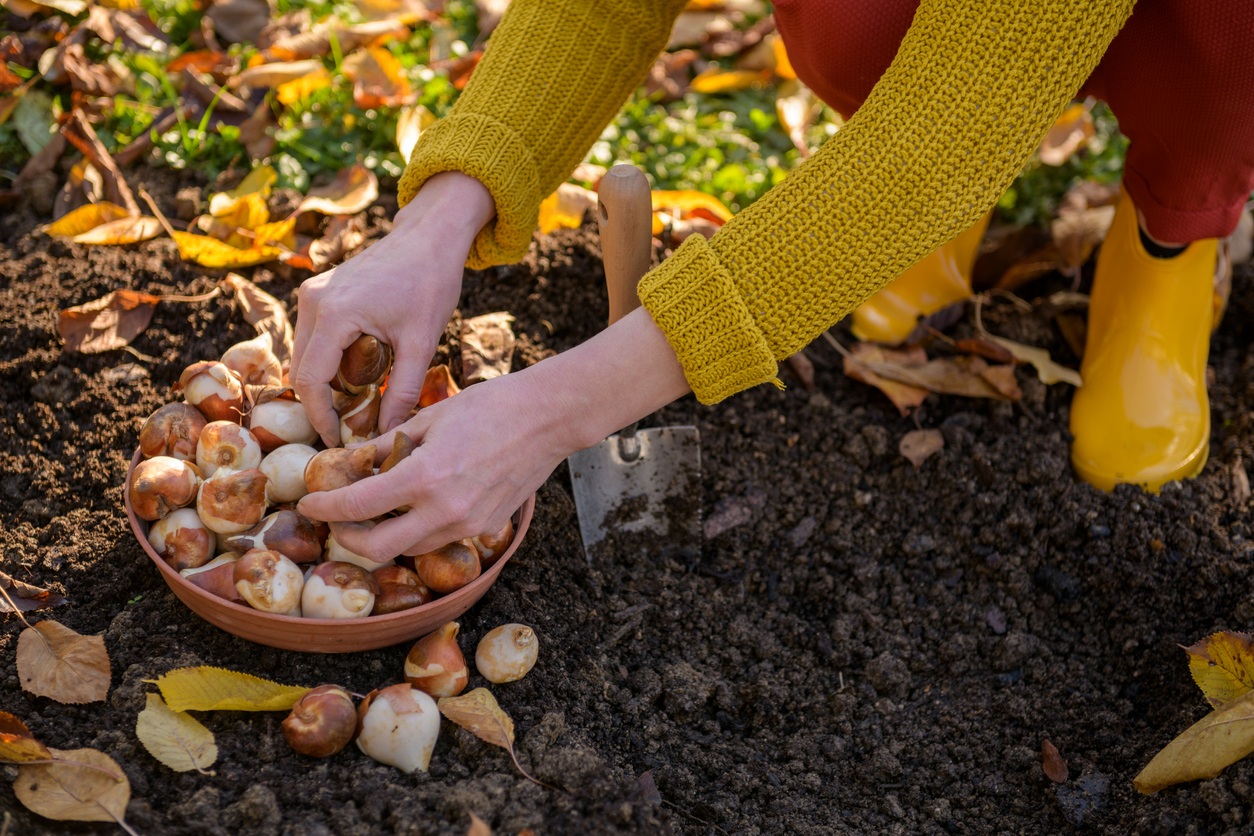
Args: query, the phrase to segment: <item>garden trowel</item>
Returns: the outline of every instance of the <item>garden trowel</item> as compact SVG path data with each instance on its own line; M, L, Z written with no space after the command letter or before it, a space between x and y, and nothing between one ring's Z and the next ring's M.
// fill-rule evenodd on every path
M598 444L569 456L568 460L582 537L589 561L598 544L613 532L640 533L654 538L648 551L683 552L694 558L699 555L701 543L700 437L696 426L675 426L639 430L634 423ZM636 286L649 267L652 249L652 217L649 185L642 171L630 164L611 167L598 187L598 220L609 299L609 321L611 325L641 305Z

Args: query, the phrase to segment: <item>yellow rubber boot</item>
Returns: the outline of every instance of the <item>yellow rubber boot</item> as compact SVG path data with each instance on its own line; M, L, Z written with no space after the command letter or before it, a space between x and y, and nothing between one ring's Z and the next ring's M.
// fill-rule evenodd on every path
M1071 407L1072 461L1079 478L1107 492L1120 483L1138 484L1154 494L1168 481L1196 476L1206 463L1209 448L1210 420L1205 378L1213 309L1213 283L1218 244L1216 239L1196 241L1175 258L1160 259L1150 256L1141 244L1134 205L1125 191L1099 255L1090 303L1086 347L1081 369L1083 385L1075 394Z
M853 314L852 332L860 340L895 344L904 341L914 329L919 319L971 295L971 274L980 243L991 217L991 211L972 227L925 257L861 305Z

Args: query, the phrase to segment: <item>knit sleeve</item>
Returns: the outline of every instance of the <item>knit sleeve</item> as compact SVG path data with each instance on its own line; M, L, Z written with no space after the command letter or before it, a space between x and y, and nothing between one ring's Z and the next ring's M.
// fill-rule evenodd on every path
M928 253L975 223L1008 187L1038 143L1097 64L1133 9L1133 0L923 0L893 62L854 117L784 181L728 223L708 242L695 234L638 285L640 297L678 355L697 398L708 404L774 377L778 361L795 353Z
M406 204L428 178L443 171L460 170L482 181L496 200L496 217L479 233L466 264L474 269L518 260L525 254L538 220L538 207L542 199L563 183L631 93L644 80L654 60L666 44L674 21L687 0L513 0L497 29L493 33L481 61L450 114L421 135L397 189L401 205Z

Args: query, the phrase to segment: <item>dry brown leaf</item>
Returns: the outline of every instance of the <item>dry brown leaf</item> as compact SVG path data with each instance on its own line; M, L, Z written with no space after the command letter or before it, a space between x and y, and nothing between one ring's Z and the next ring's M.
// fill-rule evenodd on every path
M438 702L439 711L452 722L491 744L512 751L514 742L514 728L512 720L499 706L494 696L486 688L478 688L457 697L441 698Z
M49 590L19 581L0 571L0 588L5 592L0 597L0 612L10 612L17 611L24 612L56 606L66 603L64 597Z
M19 801L32 812L50 819L64 821L115 821L129 833L135 834L123 819L130 796L130 785L118 764L104 753L87 748L74 750L49 750L59 762L50 764L27 764L19 766L19 775L14 784L14 791Z
M844 373L849 377L877 388L897 407L902 416L908 415L912 409L921 405L930 392L925 388L902 383L879 375L873 370L877 364L897 362L911 366L919 365L926 362L926 352L920 347L916 346L903 350L888 349L868 343L857 343L843 362Z
M140 213L132 193L121 174L114 160L98 137L81 110L75 109L61 127L61 131L69 142L74 145L92 164L101 175L104 181L104 193L107 199L126 208L128 214L138 216Z
M1133 781L1137 790L1144 794L1151 794L1174 784L1195 780L1215 778L1228 766L1254 752L1254 690L1211 712L1177 737L1153 758Z
M378 199L378 181L374 173L359 162L338 172L334 180L328 185L311 189L298 208L297 212L316 211L326 215L356 214L365 210Z
M356 52L346 57L342 63L342 71L347 78L354 82L354 104L363 109L372 109L382 107L399 107L409 103L415 96L399 62L389 50L381 47L371 47Z
M82 206L65 215L58 220L41 228L41 231L48 235L73 238L107 223L129 217L125 208L109 202L101 202Z
M510 325L515 318L507 312L497 312L462 320L460 334L463 379L467 385L508 374L511 368L515 339Z
M899 363L887 358L885 350L876 346L861 348L870 344L858 343L850 351L853 362L864 364L864 370L872 372L879 377L938 393L969 397L1016 401L1022 396L1013 380L1013 368L1008 366L989 366L981 357L971 356L938 358L921 363ZM850 358L846 358L846 374L849 374Z
M270 129L278 125L270 108L265 105L256 109L240 126L240 140L247 151L250 159L257 161L269 156L277 142Z
M1058 253L1058 269L1073 273L1085 264L1098 244L1104 240L1114 218L1115 206L1100 206L1093 208L1062 214L1051 223L1051 234Z
M83 45L78 43L71 43L63 50L60 57L61 66L68 77L72 90L82 95L112 97L119 92L119 79L107 63L93 61L86 56Z
M665 50L670 51L683 47L693 47L702 45L709 37L732 31L734 27L726 15L716 11L685 11L676 18Z
M232 87L244 86L255 87L277 87L308 75L324 71L321 60L312 59L299 61L262 64L245 70L232 78L229 83Z
M1036 368L1039 380L1048 385L1064 381L1079 388L1082 384L1082 379L1078 371L1060 365L1052 360L1050 353L1046 349L1029 346L1004 338L993 335L986 335L986 339L1008 350L1017 361L1030 364Z
M84 636L54 621L45 620L23 630L19 637L16 656L18 672L23 690L67 704L78 704L104 700L107 695L111 677L111 666L102 636Z
M492 836L492 831L489 825L472 812L470 813L471 821L471 825L465 836Z
M336 18L319 24L309 31L301 31L278 39L262 51L268 61L292 61L324 56L332 52L332 34L336 39L341 55L346 55L363 46L376 46L389 40L408 36L409 31L405 24L395 19L386 19L347 26Z
M1217 708L1254 689L1254 639L1249 634L1231 631L1214 633L1185 650L1189 655L1189 668L1193 678L1212 708Z
M424 106L419 104L404 107L398 115L396 133L396 141L397 147L403 159L407 162L421 134L435 123L438 119Z
M1039 145L1038 154L1043 164L1053 166L1061 166L1095 134L1094 123L1090 111L1095 102L1091 100L1070 105L1056 121Z
M281 711L290 709L310 688L283 685L251 675L209 666L175 669L154 680L146 680L157 684L170 710L181 712L191 710Z
M297 268L319 271L339 262L365 240L364 223L361 215L337 215L331 217L321 239L306 238L300 247L293 246L294 252L283 254L282 261Z
M215 113L225 112L241 114L250 112L251 105L225 89L208 80L192 69L185 69L180 75L182 82L181 92L185 98L195 100L203 107L213 106Z
M233 43L248 43L255 42L262 31L269 22L271 13L271 8L267 0L216 0L209 8L205 15L213 24L215 30L223 39Z
M1008 349L991 341L983 339L962 339L956 341L954 345L957 350L964 353L977 355L992 361L1002 363L1012 363L1015 358Z
M1043 770L1048 778L1055 783L1065 783L1068 778L1067 760L1063 759L1058 750L1049 740L1044 740L1042 748L1042 762Z
M538 227L541 234L550 234L558 229L575 229L581 225L586 212L595 210L597 203L597 193L572 183L563 183L539 205Z
M645 82L646 95L653 96L660 93L659 100L663 103L678 100L687 92L689 85L689 67L700 55L694 50L687 49L660 55L653 65Z
M901 455L910 461L917 470L925 461L944 447L944 437L941 431L937 429L918 429L907 433L903 436L899 444L899 451Z
M162 227L158 219L148 216L128 217L103 224L71 238L74 243L94 245L121 245L139 243L156 237L162 232Z
M222 284L232 289L243 310L246 320L255 327L259 334L264 334L270 337L272 349L282 364L286 365L291 356L293 348L293 330L284 305L274 297L264 291L256 285L238 274L230 273L222 280Z
M186 713L172 711L157 694L148 693L145 709L138 715L136 726L136 736L151 755L166 766L178 772L196 771L202 774L214 774L206 770L216 761L218 753L213 734L201 723Z
M61 311L58 318L58 332L68 352L95 353L117 349L127 345L147 327L160 297L127 289L119 289L100 299Z
M785 361L792 372L797 378L806 391L813 391L815 387L815 372L813 363L803 349L794 354Z
M175 58L166 65L167 73L178 73L185 69L194 69L202 73L220 75L226 72L231 66L231 61L226 53L217 50L203 49L184 53Z
M12 714L0 710L0 762L17 763L52 759L52 752L41 743L35 740L24 723Z

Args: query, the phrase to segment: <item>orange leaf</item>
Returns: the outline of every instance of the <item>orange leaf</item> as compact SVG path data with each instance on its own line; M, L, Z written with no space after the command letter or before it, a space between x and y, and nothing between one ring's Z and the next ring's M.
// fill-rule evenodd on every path
M281 84L277 88L277 97L280 103L289 106L297 103L317 90L331 86L331 78L324 68L320 70Z
M597 204L597 194L580 186L565 182L539 205L539 231L543 234L549 234L558 229L574 229L580 226L587 211L594 210Z
M1041 143L1038 152L1042 163L1052 166L1061 166L1084 144L1096 134L1090 110L1092 103L1074 103L1067 108L1050 129Z
M0 710L0 761L14 763L27 761L51 759L53 755L43 744L35 740L23 722L13 715Z
M718 198L696 190L679 190L675 191L651 191L652 207L653 212L664 211L676 218L703 217L717 222L721 225L732 218L732 214Z
M150 321L159 297L127 289L119 289L100 299L61 311L58 318L58 331L67 351L86 353L96 353L116 349L126 345L146 328Z
M354 82L354 103L363 110L382 107L400 107L413 99L412 90L397 59L385 48L373 47L356 52L344 59L342 69L345 76Z
M166 67L167 74L176 74L185 69L194 69L202 73L212 73L221 69L228 63L228 58L224 53L215 50L206 49L187 52L172 60Z
M706 94L718 94L738 91L769 82L771 75L769 70L758 71L740 70L723 71L715 67L711 67L693 78L689 85L690 91Z
M231 86L274 87L302 78L312 73L326 72L321 60L311 59L300 61L263 64L245 70L231 79Z

